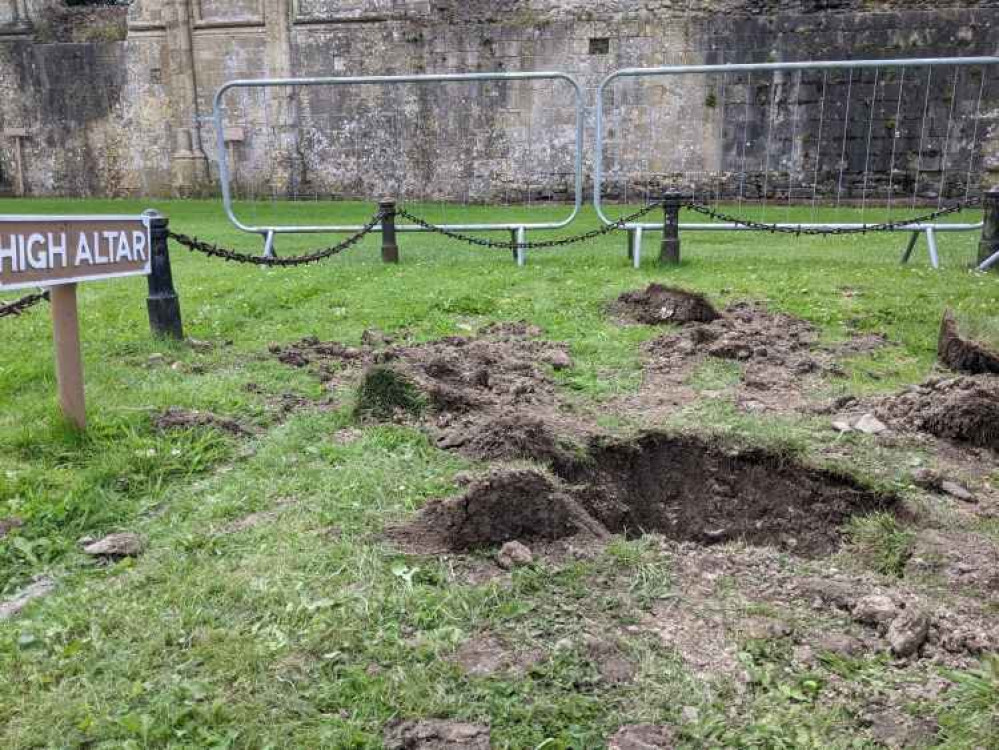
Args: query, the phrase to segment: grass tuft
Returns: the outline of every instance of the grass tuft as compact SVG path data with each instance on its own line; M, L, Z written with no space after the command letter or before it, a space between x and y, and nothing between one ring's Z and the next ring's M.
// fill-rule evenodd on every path
M886 512L878 512L870 515L852 519L848 533L855 548L861 558L875 570L881 574L897 578L903 577L905 567L912 554L915 536L913 532L902 527L895 516Z
M366 372L359 387L355 409L355 416L359 419L389 420L401 412L405 414L417 416L422 413L426 406L426 399L412 379L403 373L391 367L377 364Z

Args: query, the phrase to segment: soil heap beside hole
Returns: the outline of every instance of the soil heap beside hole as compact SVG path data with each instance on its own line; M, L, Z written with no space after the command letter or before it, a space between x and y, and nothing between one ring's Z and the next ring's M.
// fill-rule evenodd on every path
M978 375L944 379L932 379L881 400L876 406L875 413L882 420L901 430L924 432L952 441L999 450L999 376Z
M673 287L652 283L644 290L625 292L610 306L612 312L628 320L643 324L656 325L671 323L710 322L719 318L719 314L704 295Z

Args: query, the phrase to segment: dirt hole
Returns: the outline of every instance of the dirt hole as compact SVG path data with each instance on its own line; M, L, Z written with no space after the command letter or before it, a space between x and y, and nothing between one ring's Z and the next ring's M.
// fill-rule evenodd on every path
M412 523L390 530L389 537L412 552L464 551L497 545L509 540L546 541L578 536L598 537L621 533L632 538L654 532L673 540L713 544L734 541L775 547L809 557L828 555L840 545L843 527L852 516L893 509L898 499L867 488L845 475L802 465L785 456L762 450L729 450L697 438L651 433L632 441L595 443L583 459L554 467L554 475L531 469L497 469L471 485L462 496L429 503Z

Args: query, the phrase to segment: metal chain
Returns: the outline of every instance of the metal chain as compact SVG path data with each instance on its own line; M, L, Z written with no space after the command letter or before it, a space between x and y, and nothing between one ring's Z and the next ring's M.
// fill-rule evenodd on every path
M662 201L651 204L630 215L621 218L611 224L579 235L552 240L519 243L514 241L504 242L478 238L435 225L401 208L396 208L396 214L427 230L453 239L488 248L509 250L524 249L539 249L570 245L582 242L625 228L625 225L643 217L654 210L662 207Z
M40 303L49 299L49 291L36 293L25 296L11 303L4 303L0 302L0 318L11 316L18 316L30 308Z
M323 260L343 252L371 233L388 213L380 210L361 230L335 245L303 255L287 257L268 257L252 255L225 248L182 234L168 231L168 237L187 249L227 261L271 267L285 267L303 265Z
M724 222L736 224L753 230L800 235L844 235L883 231L893 231L910 225L923 223L944 216L956 213L981 203L981 199L971 199L927 214L900 221L893 221L876 224L865 224L861 227L824 228L807 228L758 222L734 216L712 209L708 206L691 202L686 203L685 207L695 212Z

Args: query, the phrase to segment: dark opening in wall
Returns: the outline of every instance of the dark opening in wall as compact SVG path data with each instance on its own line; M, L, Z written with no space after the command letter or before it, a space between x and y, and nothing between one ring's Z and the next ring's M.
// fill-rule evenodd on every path
M589 38L589 54L594 55L605 55L609 53L610 47L610 38L603 37L599 38Z

